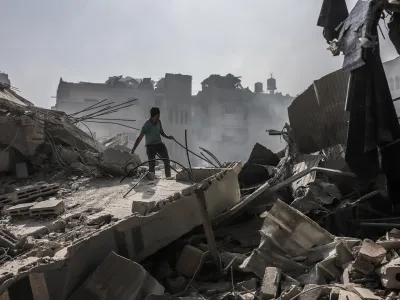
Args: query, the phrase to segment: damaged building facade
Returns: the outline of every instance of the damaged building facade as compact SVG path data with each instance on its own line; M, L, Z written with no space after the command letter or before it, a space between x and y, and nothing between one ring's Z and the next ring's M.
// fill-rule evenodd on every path
M248 88L242 88L240 78L230 74L225 76L215 75L210 76L202 82L202 90L193 98L194 108L193 132L196 140L199 144L206 145L210 151L227 160L242 160L246 159L245 153L249 153L252 147L256 142L260 142L275 150L279 149L273 145L276 141L267 139L264 132L274 126L282 128L287 121L285 112L290 103L293 98L288 95L285 96L280 93L263 93L262 83L255 83L255 90L258 92L253 92Z
M57 91L57 99L54 109L71 114L85 109L105 99L121 105L127 101L134 101L134 105L125 109L89 120L80 125L81 129L89 134L93 134L96 139L107 140L121 133L128 141L123 145L128 148L132 148L142 126L149 117L149 111L154 105L161 108L161 118L166 133L173 133L178 140L184 141L184 130L189 128L191 113L191 76L176 74L167 74L155 84L150 78L137 79L119 76L110 77L105 83L94 83L88 82L70 83L60 79ZM170 150L169 154L171 159L179 159L184 153L180 147L170 141L166 140L165 142ZM137 151L141 157L146 157L145 148L140 146ZM188 135L188 144L192 146L192 136Z

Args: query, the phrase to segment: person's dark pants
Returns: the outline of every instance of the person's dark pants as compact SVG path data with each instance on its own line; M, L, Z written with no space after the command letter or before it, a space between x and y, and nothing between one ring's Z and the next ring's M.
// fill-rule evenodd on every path
M150 145L146 145L146 152L148 157L148 161L156 158L156 154L158 154L159 158L166 159L164 160L163 160L165 167L165 176L167 177L171 177L171 171L169 158L168 151L164 143L160 143L158 144ZM149 164L149 172L155 172L155 161L150 161Z

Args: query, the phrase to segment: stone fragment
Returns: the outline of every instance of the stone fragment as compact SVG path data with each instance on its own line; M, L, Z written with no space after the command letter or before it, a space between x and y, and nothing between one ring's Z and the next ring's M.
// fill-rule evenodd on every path
M172 294L176 294L183 291L185 289L187 282L186 278L182 277L174 278L167 278L166 281L165 280L167 290Z
M366 275L372 274L374 271L374 267L370 262L363 259L359 256L358 256L352 264L352 267L356 270Z
M48 225L47 226L49 232L54 232L63 231L66 227L66 223L65 221L60 219L61 220L57 220Z
M385 257L386 253L386 249L381 246L376 244L372 241L367 239L365 239L360 250L358 255L360 259L369 262L374 266L378 266L382 261Z
M358 287L354 287L354 289L359 296L364 300L382 300L382 298L381 297L376 295L370 290L366 288Z
M257 280L256 278L252 278L252 279L245 281L237 283L236 286L235 286L238 291L242 291L249 292L254 291L257 287Z
M254 293L239 294L239 298L237 299L244 300L254 300L256 296L256 292L252 292Z
M261 291L261 296L262 300L267 300L275 298L277 295L281 279L281 273L280 269L273 267L267 267L265 270L264 277L262 282Z
M183 250L180 256L176 265L176 269L178 272L180 274L187 277L191 277L195 274L196 270L200 271L201 268L205 258L204 252L191 245L186 245L183 249Z
M86 220L86 224L89 225L99 225L103 223L103 222L108 223L110 223L112 218L112 214L104 212L100 212L87 216Z
M63 200L48 200L36 203L35 204L35 205L29 209L32 216L37 216L54 215L58 215L62 214L65 210L64 204Z
M301 293L302 289L301 287L294 285L293 284L290 288L286 289L283 291L278 299L283 300L289 300L296 296L297 295Z
M340 291L341 289L337 287L333 287L330 293L330 295L329 300L338 300L339 298Z

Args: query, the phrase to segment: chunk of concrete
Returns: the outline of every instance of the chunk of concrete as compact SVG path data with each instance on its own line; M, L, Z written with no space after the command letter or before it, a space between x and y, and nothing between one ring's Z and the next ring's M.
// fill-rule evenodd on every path
M65 210L65 208L63 200L58 200L54 199L56 200L48 200L36 203L35 204L34 206L30 208L30 214L33 216L55 215L61 215Z
M362 300L358 295L352 292L347 291L345 290L341 290L339 293L339 300Z
M364 300L382 300L382 297L379 296L374 294L372 291L366 288L358 287L354 287L354 289L359 296Z
M362 245L358 255L363 260L369 262L374 266L378 266L382 261L385 257L386 253L386 249L381 246L376 244L372 241L367 239L365 239Z
M236 284L236 288L238 291L242 291L249 292L256 290L257 286L257 280L256 278L252 278L252 279L246 281L240 282Z
M262 282L261 291L261 297L263 300L267 300L272 299L277 297L277 292L278 292L281 279L281 270L277 268L273 267L267 267L265 270L264 277Z
M223 252L219 254L223 263L224 267L226 267L231 264L234 270L240 270L239 266L242 264L247 257L246 255L239 253Z
M190 245L186 245L183 249L183 250L176 265L176 269L178 272L180 274L187 277L192 277L196 272L200 271L201 268L204 261L205 252L202 251L193 246Z
M378 275L380 276L382 285L387 288L390 289L400 289L400 280L397 279L400 277L400 258L398 258L391 261L387 264L382 266L378 271Z
M118 255L112 252L71 296L69 300L91 299L95 300L108 299L131 300L139 300L143 299L150 294L157 294L162 295L165 289L140 265L135 262Z
M111 221L113 215L109 213L103 212L99 212L94 214L93 214L86 217L86 224L89 225L99 225L105 222L106 223L112 222Z
M29 177L28 172L27 166L26 162L22 162L20 163L16 163L16 174L17 178L21 179L25 179Z

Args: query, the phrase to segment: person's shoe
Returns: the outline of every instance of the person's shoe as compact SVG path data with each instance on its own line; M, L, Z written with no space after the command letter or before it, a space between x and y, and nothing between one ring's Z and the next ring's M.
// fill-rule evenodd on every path
M148 172L146 176L149 180L154 180L158 178L155 174L156 173L150 172Z

